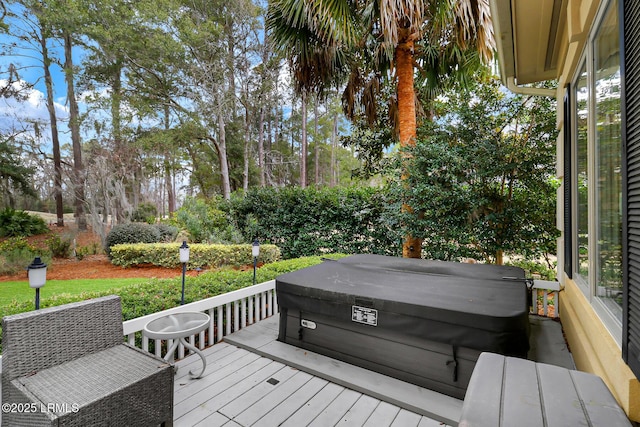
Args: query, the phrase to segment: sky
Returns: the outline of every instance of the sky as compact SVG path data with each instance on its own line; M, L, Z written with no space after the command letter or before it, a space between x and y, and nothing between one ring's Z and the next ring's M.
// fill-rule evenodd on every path
M9 132L13 129L22 129L27 123L35 121L49 124L49 116L46 105L46 98L43 92L37 89L30 89L25 92L28 98L24 101L13 98L0 98L0 130ZM63 121L68 118L68 111L64 103L64 98L60 98L54 102L57 116ZM0 87L4 87L8 84L6 79L0 79ZM13 87L18 87L21 85L17 82L13 82Z
M7 71L10 65L16 66L20 80L34 86L24 92L27 99L23 101L12 98L0 98L0 131L9 132L22 129L35 121L42 123L41 131L42 137L39 141L45 148L50 146L51 135L49 125L49 116L46 104L46 89L43 77L44 73L41 59L34 50L24 48L20 49L16 48L12 52L7 48L16 42L14 26L19 24L17 20L8 17L3 21L10 25L11 34L0 34L0 88L7 85ZM50 69L53 81L54 95L54 103L58 120L59 133L61 145L71 141L66 123L69 117L66 96L66 86L62 69L56 64L51 64ZM61 46L51 43L49 47L51 57L63 58ZM76 48L74 52L74 61L80 63L83 52ZM9 6L14 13L19 6L13 4ZM81 111L86 110L86 106L81 104L80 107ZM14 82L14 88L20 83Z

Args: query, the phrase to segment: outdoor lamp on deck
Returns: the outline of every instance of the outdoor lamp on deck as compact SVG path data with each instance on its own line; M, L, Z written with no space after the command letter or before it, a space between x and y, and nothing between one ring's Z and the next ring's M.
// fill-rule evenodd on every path
M186 266L187 262L188 264L190 254L189 250L189 246L187 245L186 240L183 240L182 246L180 246L179 251L179 257L182 264L182 286L181 301L181 305L184 305L185 286Z
M38 310L40 305L40 288L44 286L46 282L46 273L47 265L43 263L40 257L35 257L33 262L27 267L29 283L30 287L35 289L36 293L35 298L35 309Z
M256 282L256 274L257 260L259 256L260 250L260 245L258 239L256 238L253 243L252 246L253 268L253 283L255 286Z

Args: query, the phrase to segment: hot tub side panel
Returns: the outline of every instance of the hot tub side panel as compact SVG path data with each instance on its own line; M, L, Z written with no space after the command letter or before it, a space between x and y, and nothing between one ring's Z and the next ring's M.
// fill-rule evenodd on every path
M464 347L457 347L430 340L421 339L408 334L404 335L363 324L345 323L328 316L310 312L301 313L298 309L285 309L280 312L280 327L279 340L298 347L330 357L442 393L463 400L475 363L482 352Z

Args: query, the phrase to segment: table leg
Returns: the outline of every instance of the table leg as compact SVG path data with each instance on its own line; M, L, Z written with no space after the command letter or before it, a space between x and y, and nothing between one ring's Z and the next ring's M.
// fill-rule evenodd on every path
M167 351L166 356L165 354L164 360L171 362L175 361L174 360L174 353L180 341L177 339L175 339L172 345Z
M201 378L205 370L206 366L206 359L202 352L197 348L186 341L185 339L181 337L180 340L185 347L199 355L202 360L203 366L201 371L197 376L191 371L189 371L189 374L194 378Z

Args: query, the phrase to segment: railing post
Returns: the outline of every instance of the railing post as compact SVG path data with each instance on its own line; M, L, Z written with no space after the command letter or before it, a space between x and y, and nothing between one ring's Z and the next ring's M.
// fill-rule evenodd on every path
M224 327L223 318L223 308L224 307L221 306L217 307L217 341L215 342L220 342L223 338Z

